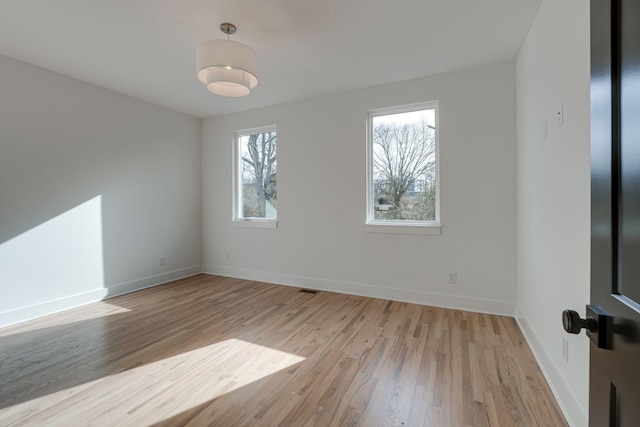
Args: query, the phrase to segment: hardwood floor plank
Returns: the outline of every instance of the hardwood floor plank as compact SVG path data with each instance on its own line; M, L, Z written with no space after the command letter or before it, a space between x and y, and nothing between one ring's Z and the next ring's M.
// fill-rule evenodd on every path
M515 321L510 318L328 292L304 293L290 287L203 274L103 301L0 330L0 425L44 425L227 426L563 426L567 425Z

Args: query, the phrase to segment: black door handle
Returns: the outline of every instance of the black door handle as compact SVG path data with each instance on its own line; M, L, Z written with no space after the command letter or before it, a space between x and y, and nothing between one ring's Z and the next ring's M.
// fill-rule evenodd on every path
M575 334L579 334L582 329L586 329L591 332L597 332L597 321L590 317L585 318L587 319L582 319L576 311L567 309L563 311L562 316L563 327L567 333Z
M586 318L582 319L576 311L570 310L563 310L562 317L563 327L567 333L575 334L579 334L582 329L586 329L588 335L591 340L598 348L607 349L612 349L613 317L609 315L602 309L593 305L586 305Z

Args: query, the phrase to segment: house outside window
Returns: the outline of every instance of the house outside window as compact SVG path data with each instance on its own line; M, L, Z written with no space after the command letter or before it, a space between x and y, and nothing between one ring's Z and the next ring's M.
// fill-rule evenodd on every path
M235 136L234 153L234 210L233 217L234 221L271 223L275 224L277 220L277 134L275 125L266 127L237 131Z
M423 103L373 110L369 112L367 123L367 225L388 225L439 226L440 217L439 209L438 118L438 102L434 101Z

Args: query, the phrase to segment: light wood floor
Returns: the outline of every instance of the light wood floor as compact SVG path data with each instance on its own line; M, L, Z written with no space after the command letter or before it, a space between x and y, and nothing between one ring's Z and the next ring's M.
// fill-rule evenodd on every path
M325 292L310 295L293 288L200 274L184 280L122 296L0 330L0 425L80 426L85 425L169 426L184 425L245 426L565 426L565 421L516 323L510 318Z

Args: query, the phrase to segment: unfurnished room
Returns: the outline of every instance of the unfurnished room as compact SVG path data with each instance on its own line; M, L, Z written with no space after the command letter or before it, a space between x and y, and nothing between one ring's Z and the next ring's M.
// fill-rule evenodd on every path
M0 426L506 426L640 426L639 332L640 326L640 119L640 5L633 0L346 1L236 0L94 1L3 0L0 9Z

